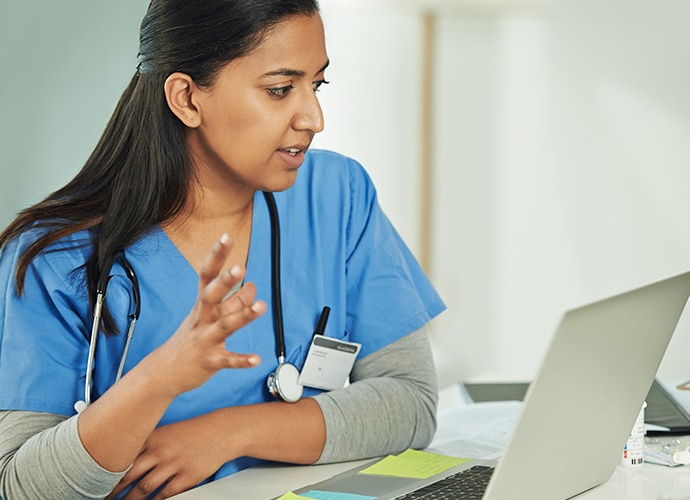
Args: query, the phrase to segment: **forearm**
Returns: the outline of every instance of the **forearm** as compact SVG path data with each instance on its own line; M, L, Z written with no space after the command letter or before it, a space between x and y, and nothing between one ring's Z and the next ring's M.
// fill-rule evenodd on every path
M22 411L2 411L0 415L0 498L17 500L41 498L46 500L55 499L86 499L103 498L113 489L123 475L107 471L94 462L83 447L78 436L76 420L53 414Z
M313 464L322 453L326 434L325 425L320 407L312 398L305 398L296 403L272 402L253 405L225 408L198 418L203 428L213 430L213 434L208 436L212 441L213 452L223 457L222 463L241 456L246 456L273 461L302 464Z
M224 458L229 459L244 456L293 463L322 463L367 458L400 451L409 448L423 448L431 442L436 428L436 409L438 397L436 375L427 330L423 328L387 346L357 362L352 373L352 384L343 389L320 394L312 398L305 398L295 404L273 402L250 406L227 408L199 418L208 419L208 428L222 428L223 444L217 451L232 450L232 455Z
M163 493L172 494L185 490L200 482L228 462L244 456L273 461L304 464L368 457L413 447L425 447L434 435L437 394L435 373L426 331L421 329L357 362L351 376L352 384L344 389L305 398L294 404L276 401L250 405L229 407L157 428L148 438L144 449L118 488L138 481L137 488L147 495L168 480Z
M141 453L114 492L118 494L134 482L138 493L146 497L162 485L161 496L173 495L191 488L217 471L226 463L245 456L274 461L304 464L314 463L321 454L325 439L325 427L319 405L312 399L306 398L293 404L278 401L244 406L227 407L189 419L159 427L149 436Z
M155 365L148 356L143 362L126 375L79 415L79 435L84 447L93 459L105 469L116 471L123 471L132 464L148 437L155 428L173 398L173 394L165 393L164 387L158 388L155 372Z
M353 384L344 389L321 394L315 397L323 412L327 430L327 437L323 452L317 463L324 463L373 457L401 451L410 448L423 448L431 442L436 429L437 381L426 328L407 336L357 362L352 375Z
M200 291L195 306L176 331L165 343L153 351L91 405L79 415L79 433L85 448L100 465L110 470L123 470L132 464L170 404L178 395L200 386L221 369L239 369L252 367L260 362L259 357L251 354L238 354L227 351L225 346L226 338L265 312L265 303L255 300L256 290L252 283L246 283L228 298L228 294L244 277L244 270L237 265L223 271L223 265L232 245L230 238L224 234L205 261L200 272Z

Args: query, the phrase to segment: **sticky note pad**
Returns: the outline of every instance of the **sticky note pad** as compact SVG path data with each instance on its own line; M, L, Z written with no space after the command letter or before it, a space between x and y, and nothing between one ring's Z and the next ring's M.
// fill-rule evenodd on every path
M312 490L302 494L306 498L317 500L376 500L376 497L366 496L356 494L335 492L323 491L316 490Z
M390 455L369 467L361 471L360 474L380 475L389 476L419 479L425 479L463 463L469 460L468 458L461 458L442 455L416 450L409 449L398 455Z
M300 495L290 492L286 493L276 500L355 500L376 500L376 497L364 496L356 494L345 493L313 490L307 492Z

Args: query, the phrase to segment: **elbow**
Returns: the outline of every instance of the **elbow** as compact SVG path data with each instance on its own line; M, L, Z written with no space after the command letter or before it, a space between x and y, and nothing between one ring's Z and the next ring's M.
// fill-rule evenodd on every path
M437 418L438 396L437 391L424 390L416 397L417 405L415 413L417 415L414 432L412 438L411 448L422 449L429 446L435 436L437 428Z

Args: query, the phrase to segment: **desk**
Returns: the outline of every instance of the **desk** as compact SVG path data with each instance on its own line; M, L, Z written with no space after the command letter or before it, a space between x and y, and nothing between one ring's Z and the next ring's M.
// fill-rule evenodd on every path
M236 498L244 500L266 500L277 497L289 491L326 479L346 470L368 462L364 460L353 462L312 466L300 466L276 464L259 465L203 486L175 496L175 500L225 500L229 498ZM645 464L635 468L617 467L612 477L604 484L578 496L577 500L690 500L690 466L672 468L651 464ZM440 393L439 415L458 404L458 392L453 388ZM439 418L439 434L442 430L443 422Z
M265 500L277 497L288 491L325 479L365 462L361 461L342 464L333 464L313 466L262 465L247 469L228 477L175 496L175 500L225 500L232 498L247 500ZM672 468L650 464L645 464L634 470L617 467L611 479L602 485L578 496L578 500L673 500L690 499L690 467Z

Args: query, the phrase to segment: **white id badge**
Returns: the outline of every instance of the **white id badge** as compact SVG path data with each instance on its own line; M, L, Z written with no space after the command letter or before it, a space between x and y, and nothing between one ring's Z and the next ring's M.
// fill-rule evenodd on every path
M327 390L332 390L344 387L362 344L342 341L321 335L315 335L313 339L303 368L298 382L305 386Z

